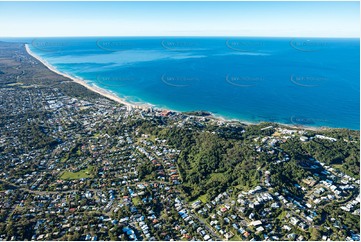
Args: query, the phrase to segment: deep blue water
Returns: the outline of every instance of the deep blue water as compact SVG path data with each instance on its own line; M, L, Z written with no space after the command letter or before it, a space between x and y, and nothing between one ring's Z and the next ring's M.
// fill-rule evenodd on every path
M82 78L95 85L110 90L129 101L150 103L160 107L182 111L199 110L206 110L221 116L254 122L266 121L313 126L322 126L360 129L360 55L359 39L333 39L247 38L208 37L198 38L144 37L108 38L44 38L29 40L31 50L64 73Z

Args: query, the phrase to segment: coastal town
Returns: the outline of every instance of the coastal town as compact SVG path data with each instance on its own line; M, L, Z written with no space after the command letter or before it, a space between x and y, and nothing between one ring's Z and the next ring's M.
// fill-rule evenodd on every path
M347 134L326 129L311 129L268 123L253 125L219 119L205 112L184 113L144 106L138 107L124 105L92 92L66 78L53 73L26 52L23 44L0 43L0 162L0 240L84 240L88 241L109 240L199 240L203 241L222 240L324 240L360 240L359 220L360 216L360 176L349 171L351 165L345 166L343 162L332 164L327 160L317 159L318 152L291 153L286 148L294 142L311 150L312 144L331 145L336 144L356 152L356 159L348 158L359 168L359 131L343 131ZM201 192L194 197L189 195L191 177L185 167L194 165L183 165L184 150L161 130L174 130L223 137L227 141L233 139L245 144L250 151L253 168L249 172L255 175L251 184L230 182L211 193ZM276 169L290 166L294 163L302 173L293 179ZM205 179L221 183L223 176L220 166L213 173L204 175Z

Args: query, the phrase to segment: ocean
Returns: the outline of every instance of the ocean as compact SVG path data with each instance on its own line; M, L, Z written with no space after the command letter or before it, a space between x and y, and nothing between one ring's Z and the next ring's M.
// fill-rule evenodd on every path
M225 118L257 123L263 121L268 121L286 124L318 127L322 126L360 130L360 52L359 39L302 38L189 37L90 37L88 38L42 38L27 40L32 51L60 71L75 77L83 79L88 83L108 90L130 102L150 103L157 107L180 111L204 110Z

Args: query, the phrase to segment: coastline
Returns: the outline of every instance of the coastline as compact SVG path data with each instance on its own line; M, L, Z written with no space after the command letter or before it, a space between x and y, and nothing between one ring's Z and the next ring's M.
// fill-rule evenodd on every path
M31 51L29 44L25 44L25 48L27 53L34 58L40 62L50 70L55 73L62 76L72 80L72 81L83 86L89 90L99 94L107 98L116 102L124 105L127 107L145 109L152 107L156 107L157 109L164 110L168 110L174 112L181 113L185 112L170 109L162 108L157 108L155 105L143 103L138 104L129 102L113 93L105 89L99 87L95 85L88 84L85 80L78 78L72 76L65 73L60 72L53 66ZM224 122L238 122L245 126L252 125L257 125L262 122L257 123L244 120L241 120L233 118L232 119L210 113L212 115L207 118L215 119L213 120ZM315 131L331 129L340 129L338 128L322 127L304 126L300 126L296 125L279 123L275 122L270 122L290 128L295 129L310 130ZM193 115L187 115L190 116L195 116Z
M62 76L70 79L76 83L81 85L88 89L89 90L99 94L107 98L122 104L128 107L136 108L137 107L141 107L146 108L144 107L148 107L151 105L143 104L139 104L139 105L132 103L128 102L124 99L119 97L111 92L97 86L88 84L87 82L83 80L58 71L55 67L51 65L33 52L29 48L28 44L25 44L25 48L28 54L39 61L40 62L50 70L55 73Z

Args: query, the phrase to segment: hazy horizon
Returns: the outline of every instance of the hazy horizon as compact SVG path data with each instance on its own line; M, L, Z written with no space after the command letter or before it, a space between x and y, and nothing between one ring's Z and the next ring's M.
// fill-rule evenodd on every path
M153 37L160 36L185 37L189 36L196 37L222 37L226 36L245 37L280 37L359 38L359 2L0 2L0 37L125 37L146 36Z

